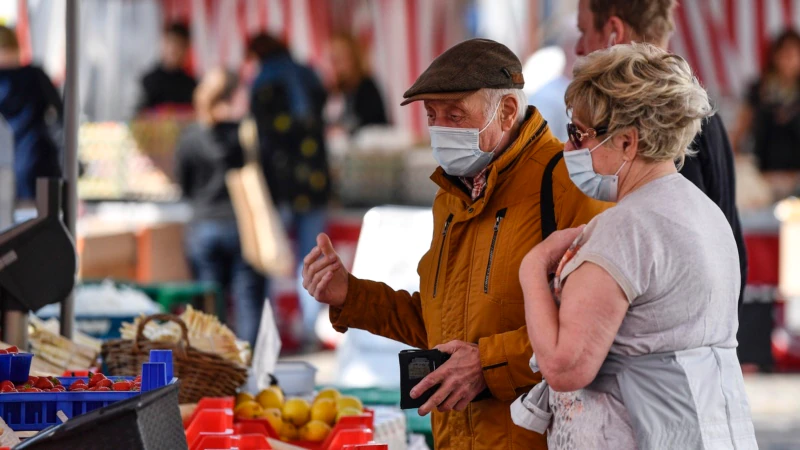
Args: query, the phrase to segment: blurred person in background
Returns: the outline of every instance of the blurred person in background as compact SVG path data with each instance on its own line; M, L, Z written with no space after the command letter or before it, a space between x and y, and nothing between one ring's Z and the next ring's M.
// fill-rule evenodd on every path
M200 281L215 283L232 297L236 335L254 345L257 334L265 295L265 281L243 258L240 245L240 239L233 207L226 184L227 170L242 167L244 162L243 150L239 140L239 123L231 121L232 98L238 83L237 76L231 72L220 69L213 69L205 76L194 94L194 105L197 115L197 122L184 131L177 148L176 172L184 197L188 199L193 209L193 218L187 229L185 247L195 278Z
M138 107L139 111L147 110L167 105L191 107L193 102L193 93L197 84L194 78L185 71L184 67L190 46L190 34L187 26L180 23L173 23L165 29L161 46L161 58L157 66L143 77L141 83L142 92Z
M797 192L800 182L800 34L793 30L786 30L771 44L766 68L761 78L753 83L748 90L746 101L740 111L736 126L731 134L731 139L735 150L739 153L745 137L752 136L754 154L757 158L760 171L764 174L773 189L776 199L780 199Z
M578 56L584 56L592 52L610 47L616 44L628 44L632 42L642 42L649 43L666 50L674 27L673 13L677 0L579 0L577 28L581 34L575 49ZM723 122L717 114L704 120L701 130L692 143L692 148L698 150L695 156L686 158L680 173L702 190L722 211L732 228L739 254L741 285L739 303L741 307L747 276L747 255L736 202L734 161L733 152Z
M572 180L613 180L615 206L599 214L587 226L557 232L527 253L518 272L524 295L527 328L535 354L532 363L546 380L511 406L515 423L548 436L549 449L758 449L737 353L739 279L736 243L726 218L713 202L678 171L704 118L714 113L706 94L684 59L649 44L630 44L592 53L575 65L574 78L564 97L572 115L570 138L563 152Z
M12 129L14 138L14 168L17 200L22 203L32 202L35 198L36 177L58 177L62 176L60 147L56 142L62 121L63 106L61 97L49 78L41 68L31 65L22 66L20 59L20 47L14 30L0 25L0 113Z
M367 71L361 47L353 36L346 34L337 34L332 37L330 45L331 53L331 61L334 73L334 82L332 94L341 96L338 114L330 121L332 125L339 126L345 129L351 135L356 133L360 128L370 125L387 125L388 121L383 101L379 90L374 80Z
M328 203L331 187L322 113L328 95L313 70L294 61L284 43L267 34L258 34L251 39L248 46L249 57L258 59L261 68L252 85L250 108L257 125L260 147L260 159L271 195L289 233L295 237L295 249L298 262L298 284L302 267L301 260L316 244L316 236L325 230ZM315 349L320 345L314 329L321 306L297 284L303 318L305 351Z

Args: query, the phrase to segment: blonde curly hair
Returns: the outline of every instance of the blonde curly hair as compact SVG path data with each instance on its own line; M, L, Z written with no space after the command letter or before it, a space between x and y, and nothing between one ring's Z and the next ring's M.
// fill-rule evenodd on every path
M656 162L672 160L682 166L685 156L693 153L688 147L700 129L702 120L714 113L706 93L685 60L649 44L635 43L628 45L617 45L605 50L592 53L576 62L573 71L574 79L566 91L565 98L568 112L590 127L607 126L609 135L629 127L635 128L639 132L638 155L647 160Z

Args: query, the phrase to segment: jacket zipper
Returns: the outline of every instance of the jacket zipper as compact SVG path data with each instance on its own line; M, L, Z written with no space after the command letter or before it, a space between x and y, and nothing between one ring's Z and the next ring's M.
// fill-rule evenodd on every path
M446 220L443 230L442 235L442 241L440 246L440 250L437 267L435 275L434 285L433 292L433 298L435 298L437 294L438 284L439 277L443 254L444 247L449 227L453 219L454 215L450 214Z
M492 265L493 261L493 257L497 239L500 227L502 221L505 216L507 209L505 208L497 211L496 217L492 239L490 249L487 266L484 283L484 293L488 293L491 270Z

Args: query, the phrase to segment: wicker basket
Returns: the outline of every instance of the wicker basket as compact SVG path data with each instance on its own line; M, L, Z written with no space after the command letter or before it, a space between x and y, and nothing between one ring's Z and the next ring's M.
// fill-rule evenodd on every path
M188 330L184 322L178 316L167 314L155 314L147 317L139 323L135 340L116 339L105 342L102 347L102 357L109 376L134 376L140 373L142 364L149 361L149 352L153 349L167 349L173 351L174 373L181 381L179 397L180 403L197 403L201 397L218 397L235 395L237 389L244 384L247 378L247 370L243 366L224 359L219 356L197 350L189 345ZM179 343L147 340L143 335L145 325L152 320L173 321L181 327L182 337Z

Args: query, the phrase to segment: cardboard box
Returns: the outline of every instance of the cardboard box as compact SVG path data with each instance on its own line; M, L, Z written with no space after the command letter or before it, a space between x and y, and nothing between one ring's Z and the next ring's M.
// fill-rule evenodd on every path
M177 223L169 223L167 224L149 225L142 228L136 233L137 260L136 271L136 281L143 284L152 283L184 281L192 280L184 250L184 225Z
M108 278L123 281L135 281L136 275L137 258L136 237L132 231L103 231L101 232L90 232L78 237L77 244L78 260L79 264L78 271L79 278L83 280L100 280Z

